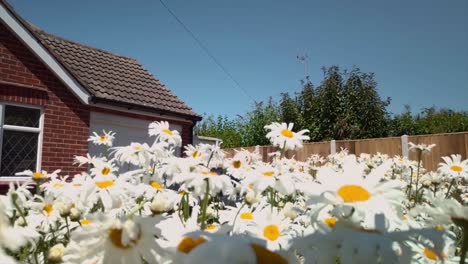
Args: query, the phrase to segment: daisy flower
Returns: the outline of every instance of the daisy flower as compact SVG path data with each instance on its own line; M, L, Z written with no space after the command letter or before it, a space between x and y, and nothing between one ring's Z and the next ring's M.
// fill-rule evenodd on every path
M93 167L90 170L90 174L95 177L107 177L112 178L116 176L115 173L117 170L113 163L113 160L107 161L107 160L103 158L98 158L100 159L95 159L93 163L92 162Z
M188 173L190 174L181 175L180 179L184 182L184 185L188 188L193 188L193 193L196 197L203 198L206 192L207 181L209 185L209 195L214 196L221 192L225 195L230 196L234 194L234 189L232 180L226 175L220 174L214 171L203 170L199 172Z
M47 171L43 170L40 172L34 172L30 170L24 170L26 171L16 173L15 175L22 176L22 175L26 176L30 176L35 182L42 182L47 180L51 177L53 176L56 177L58 173L62 170L58 169L60 170L56 170L48 175Z
M200 146L194 146L190 144L188 145L187 145L183 148L185 149L184 154L188 157L195 159L197 159L201 158L204 154L200 148Z
M411 142L409 142L409 150L411 151L420 152L424 154L427 154L431 152L432 148L433 148L437 145L435 144L429 144L431 145L423 144L415 144Z
M111 131L107 132L104 130L103 129L103 134L100 135L95 132L93 132L93 136L90 136L88 140L89 141L96 145L102 145L106 146L111 147L114 139L115 137L115 133Z
M272 263L281 264L294 263L292 259L290 263L288 257L269 250L265 247L264 242L245 236L212 235L206 234L202 238L206 240L195 245L194 246L187 255L184 263L188 264L203 263L223 263L227 264L248 263ZM195 237L197 234L193 234Z
M88 154L87 152L86 156L74 156L74 160L73 164L78 164L78 166L81 166L87 164L92 164L96 158L94 156L90 156L89 152Z
M439 170L443 173L444 173L453 177L468 179L468 159L462 161L461 159L461 155L457 154L458 155L451 155L450 157L444 156L446 157L442 157L445 163L440 163L439 166Z
M315 210L314 214L319 214L322 210L329 211L333 210L339 215L345 216L352 212L356 213L362 221L368 220L372 221L376 214L384 213L388 219L397 219L397 209L401 207L400 201L404 198L404 194L401 190L401 183L397 181L389 180L382 181L384 177L384 173L390 168L392 162L387 162L373 170L369 174L364 177L364 165L356 163L355 156L350 156L344 161L342 172L337 172L330 168L324 168L318 171L317 179L321 184L314 183L310 193L312 193L311 198L307 203L314 206Z
M286 150L293 150L298 148L302 148L304 139L309 141L310 137L303 134L310 132L307 130L302 130L298 132L294 132L292 131L294 123L285 124L287 123L280 123L274 122L271 124L264 127L269 131L266 136L274 146L277 146Z
M99 263L157 263L163 251L156 241L155 236L160 236L160 230L154 226L159 222L160 218L142 218L135 216L131 219L124 220L118 219L103 215L97 215L90 218L91 224L85 225L79 228L72 234L70 243L67 247L63 259L66 263L83 263L87 261L93 260L97 257Z
M123 163L127 163L132 164L138 166L144 166L150 163L151 157L150 147L145 143L143 144L132 142L129 146L117 147L112 148L115 159Z
M249 233L255 237L265 240L267 244L267 248L270 250L277 250L281 248L287 248L289 245L289 241L291 237L288 231L289 226L290 228L290 223L289 219L285 218L276 208L270 209L271 208L266 208L257 214L258 215L246 229L248 233Z
M160 122L154 122L150 123L148 132L150 136L154 136L161 141L166 141L170 144L177 146L181 146L182 140L178 131L176 130L171 130L169 127L169 123L166 121L162 121Z

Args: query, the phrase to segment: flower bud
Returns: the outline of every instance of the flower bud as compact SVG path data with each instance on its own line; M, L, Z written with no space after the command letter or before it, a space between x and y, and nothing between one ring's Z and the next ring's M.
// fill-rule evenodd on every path
M22 217L20 217L16 219L15 224L17 226L25 227L27 224L25 221L26 220Z
M71 211L71 209L73 206L74 205L70 203L66 204L61 202L57 202L59 203L56 203L56 208L58 209L60 216L65 218L69 216Z
M154 198L150 205L150 210L151 210L153 214L160 214L166 212L170 210L174 207L173 203L165 193L157 193Z
M64 254L65 249L64 245L60 243L61 244L57 244L50 248L48 254L48 259L50 262L51 263L58 263L62 262L62 258Z
M75 222L79 221L81 217L81 213L77 208L73 207L71 209L70 207L70 212L69 214L70 220Z

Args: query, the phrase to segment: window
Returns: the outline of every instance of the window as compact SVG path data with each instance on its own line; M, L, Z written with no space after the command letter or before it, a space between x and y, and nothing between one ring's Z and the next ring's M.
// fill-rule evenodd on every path
M40 158L42 122L42 116L41 109L25 106L6 104L0 103L0 176L13 176L18 172L29 170L35 171L40 170Z

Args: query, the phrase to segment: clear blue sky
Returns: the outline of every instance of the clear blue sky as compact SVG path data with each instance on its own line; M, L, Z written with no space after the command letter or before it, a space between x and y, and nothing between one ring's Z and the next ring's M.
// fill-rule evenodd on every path
M204 52L157 0L147 1L113 0L82 0L78 1L48 0L33 1L9 0L19 14L29 21L50 33L119 54L136 58L151 72L160 79L176 94L201 114L221 114L231 116L242 114L251 109L254 100L263 102L271 96L278 100L280 92L293 92L301 90L299 80L304 77L304 68L295 57L299 54L307 53L309 57L309 75L316 86L322 78L321 67L335 65L346 67L357 66L366 72L375 72L380 96L393 98L389 110L394 113L402 112L404 104L409 104L415 112L426 106L448 107L459 110L468 110L468 0L393 0L389 1L359 0L346 1L340 0L313 1L301 0L282 1L278 0L195 0L163 0L199 38L250 95L246 96Z

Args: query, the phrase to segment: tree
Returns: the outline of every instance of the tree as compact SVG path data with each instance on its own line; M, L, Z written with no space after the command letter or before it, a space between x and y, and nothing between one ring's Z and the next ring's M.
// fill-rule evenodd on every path
M383 101L380 97L377 91L377 83L375 80L373 73L362 73L359 68L354 68L347 74L347 78L343 90L343 102L346 120L348 127L346 138L364 138L383 137L388 135L389 114L386 109L390 102L390 97Z

